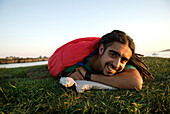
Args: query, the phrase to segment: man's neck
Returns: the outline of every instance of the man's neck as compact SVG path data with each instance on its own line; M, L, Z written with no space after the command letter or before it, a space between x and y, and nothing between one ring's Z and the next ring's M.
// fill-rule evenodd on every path
M91 57L90 64L91 69L96 72L100 72L98 73L102 72L100 60L99 54L97 53L95 54Z

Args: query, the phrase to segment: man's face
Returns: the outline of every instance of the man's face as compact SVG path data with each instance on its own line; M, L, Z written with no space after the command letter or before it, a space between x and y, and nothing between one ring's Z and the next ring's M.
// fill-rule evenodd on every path
M120 72L125 68L126 64L131 57L132 56L132 52L130 48L129 49L128 45L117 42L113 42L111 46L108 47L105 51L104 53L104 46L101 44L99 48L99 53L101 57L100 61L101 63L102 70L104 75L113 76L115 73Z

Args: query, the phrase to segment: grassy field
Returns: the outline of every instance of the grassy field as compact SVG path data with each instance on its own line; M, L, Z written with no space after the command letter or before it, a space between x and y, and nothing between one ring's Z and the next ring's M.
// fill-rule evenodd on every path
M169 87L170 79L170 59L160 58L144 58L144 60L149 67L151 72L155 78L155 80L150 79L144 80L143 89L141 90L134 90L120 89L113 91L103 90L87 91L83 93L78 94L72 89L65 88L57 82L60 79L52 77L48 70L47 65L30 67L20 68L0 69L0 113L131 113L163 113L167 113L170 109L170 101L169 103L170 97L169 95L170 91Z

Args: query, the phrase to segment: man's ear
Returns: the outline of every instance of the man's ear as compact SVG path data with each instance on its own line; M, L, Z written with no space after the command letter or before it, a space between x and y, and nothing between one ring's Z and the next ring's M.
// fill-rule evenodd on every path
M102 43L99 47L99 55L103 55L104 51L104 45Z

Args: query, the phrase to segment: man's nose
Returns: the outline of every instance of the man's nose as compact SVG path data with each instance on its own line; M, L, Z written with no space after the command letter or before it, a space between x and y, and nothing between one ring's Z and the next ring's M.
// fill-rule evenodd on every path
M113 61L113 65L115 68L119 68L120 64L120 58L118 58Z

